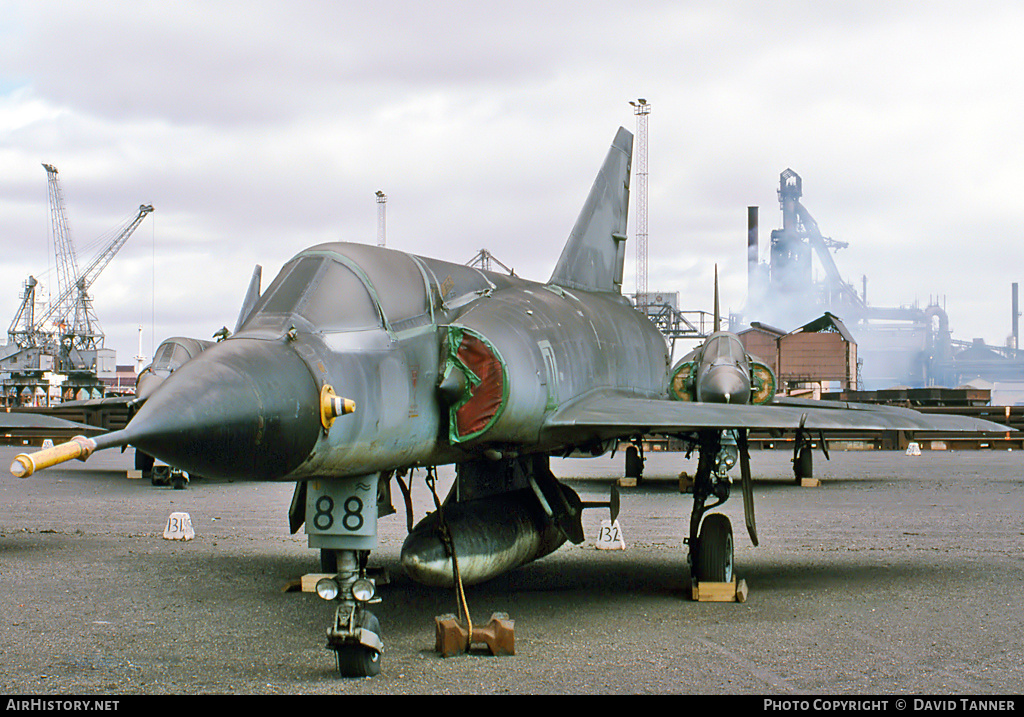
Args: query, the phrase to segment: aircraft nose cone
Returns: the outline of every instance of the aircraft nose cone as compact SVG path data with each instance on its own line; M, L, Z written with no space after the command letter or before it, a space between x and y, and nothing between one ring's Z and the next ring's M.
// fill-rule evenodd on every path
M201 475L224 478L272 479L284 476L300 464L311 452L320 432L319 393L306 365L294 350L284 343L249 339L232 339L212 347L171 374L145 403L127 427L131 444L175 467Z
M714 366L708 369L700 379L698 383L698 400L703 402L716 403L747 404L750 398L750 382L733 366Z

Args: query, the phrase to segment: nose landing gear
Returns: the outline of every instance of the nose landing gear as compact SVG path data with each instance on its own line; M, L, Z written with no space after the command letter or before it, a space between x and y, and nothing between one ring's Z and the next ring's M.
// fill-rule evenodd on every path
M380 625L377 617L364 606L376 601L374 582L365 576L365 557L357 554L365 551L337 550L334 558L337 562L338 571L336 575L321 579L316 586L317 593L322 599L339 601L332 625L327 630L327 647L335 651L337 668L340 675L347 677L365 677L378 675L381 670L381 657L383 650Z

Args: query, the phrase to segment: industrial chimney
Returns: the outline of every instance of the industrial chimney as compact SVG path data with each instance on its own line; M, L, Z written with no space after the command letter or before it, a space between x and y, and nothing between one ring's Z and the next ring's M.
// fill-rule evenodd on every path
M1014 282L1012 285L1012 335L1013 349L1017 349L1020 347L1019 342L1019 319L1020 315L1018 293L1018 283Z
M748 206L748 229L747 252L748 274L748 298L754 296L758 280L757 274L758 270L759 254L758 219L758 206Z

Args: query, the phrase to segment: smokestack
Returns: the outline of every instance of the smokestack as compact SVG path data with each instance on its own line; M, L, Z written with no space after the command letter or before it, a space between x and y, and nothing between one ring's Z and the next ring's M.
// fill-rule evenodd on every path
M719 300L718 277L717 264L715 264L714 281L714 333L721 331L721 324Z
M387 198L385 194L382 190L378 190L375 194L378 209L377 216L378 221L377 226L377 247L386 247L386 204Z
M747 243L748 277L748 302L755 293L756 286L759 257L758 216L758 206L748 206L748 236Z
M1019 348L1019 318L1020 316L1018 294L1018 283L1014 282L1012 285L1012 325L1013 349Z

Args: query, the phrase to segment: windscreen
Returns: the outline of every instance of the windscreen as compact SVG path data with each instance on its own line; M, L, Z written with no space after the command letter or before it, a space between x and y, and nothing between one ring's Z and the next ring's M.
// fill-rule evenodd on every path
M290 315L298 315L312 324L314 329L328 332L361 330L381 326L380 314L365 286L356 274L338 262L324 257L302 257L286 265L258 302L245 328L280 328Z

